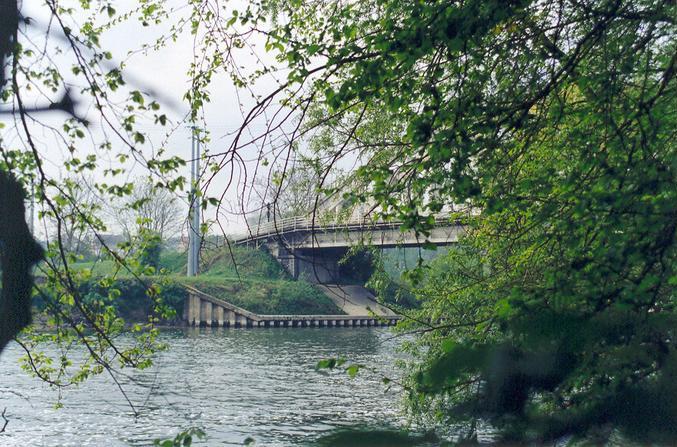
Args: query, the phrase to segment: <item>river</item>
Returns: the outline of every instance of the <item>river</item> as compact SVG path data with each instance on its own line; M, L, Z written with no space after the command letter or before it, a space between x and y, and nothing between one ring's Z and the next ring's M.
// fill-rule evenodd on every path
M63 408L56 409L57 391L23 372L17 364L22 351L15 345L8 346L0 357L0 411L5 408L9 423L0 438L1 446L104 446L150 445L154 439L171 437L183 428L196 427L203 429L209 437L199 445L243 445L245 438L252 437L258 446L285 446L312 445L314 440L340 427L361 426L396 426L402 423L399 406L400 394L396 387L387 391L378 374L363 372L352 379L342 372L322 373L315 371L314 366L322 358L341 356L352 362L369 365L390 376L398 372L394 366L398 342L387 329L374 328L234 329L187 328L162 331L161 338L170 348L157 356L154 367L145 371L125 371L131 376L123 380L124 388L140 414L135 418L124 397L107 376L91 379L77 388L65 390L62 397Z

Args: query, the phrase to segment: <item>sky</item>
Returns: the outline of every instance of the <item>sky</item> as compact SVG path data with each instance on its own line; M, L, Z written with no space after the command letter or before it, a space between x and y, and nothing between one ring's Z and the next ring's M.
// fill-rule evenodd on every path
M160 103L174 125L184 119L189 108L182 97L191 85L187 73L194 54L195 37L186 30L164 48L143 52L136 51L146 44L152 45L157 37L169 31L172 24L191 13L183 1L166 1L167 8L174 10L169 19L163 19L161 23L144 27L135 17L113 27L102 36L101 47L112 52L114 62L125 61L126 68L124 73L130 88L148 92ZM204 121L212 139L203 149L211 153L220 153L227 150L233 139L233 134L241 125L244 115L255 103L252 93L235 87L229 76L220 72L211 80L211 102L204 106ZM223 208L217 217L227 234L245 232L246 226L239 204L242 195L244 178L242 170L226 168L214 177L205 193L209 196L219 196L225 191ZM191 133L187 123L181 123L168 138L166 129L149 122L141 124L150 141L142 150L148 155L166 140L167 153L190 159ZM47 160L45 168L50 176L61 179L68 174L63 167L63 160L69 155L58 141L58 136L43 125L31 123L31 132L35 134L36 144ZM21 13L33 19L34 25L24 38L43 46L45 30L50 18L49 11L40 1L24 1ZM262 63L275 64L273 56L263 50L264 39L255 35L249 42L254 48L245 48L237 54L237 64L250 72ZM65 42L54 37L59 33L53 32L45 47L55 63L66 73L74 59ZM79 151L85 153L101 139L104 131L90 105L81 103L77 113L90 119L89 134ZM1 132L4 144L21 146L21 140L17 137L15 123L3 116L6 126ZM248 184L256 164L259 148L252 146L241 151L249 175ZM264 94L277 87L276 76L270 76L259 81L253 88L254 94ZM60 128L65 118L62 113L40 114L39 119L44 125ZM113 2L118 13L133 9L139 2L127 0ZM139 166L135 166L127 176L133 181L147 172ZM249 129L251 136L264 130L264 121L258 121ZM38 99L27 94L26 104L42 105L45 98ZM99 170L91 174L91 181L104 181L103 173ZM205 212L205 219L216 219L215 209L211 208ZM228 7L241 8L244 2L231 2ZM112 159L104 167L111 167L117 162ZM189 167L185 166L183 174L189 177ZM188 199L183 195L179 197L185 205ZM233 181L228 188L232 173ZM52 31L57 27L52 22ZM87 16L83 15L81 24Z

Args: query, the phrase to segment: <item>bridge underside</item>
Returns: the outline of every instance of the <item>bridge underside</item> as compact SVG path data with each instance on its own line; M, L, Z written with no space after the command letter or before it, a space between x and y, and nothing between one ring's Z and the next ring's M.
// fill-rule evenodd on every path
M282 243L270 243L266 245L270 252L294 279L302 278L314 283L336 283L340 281L339 266L339 262L346 254L349 248L329 248L318 250L299 248L291 248Z

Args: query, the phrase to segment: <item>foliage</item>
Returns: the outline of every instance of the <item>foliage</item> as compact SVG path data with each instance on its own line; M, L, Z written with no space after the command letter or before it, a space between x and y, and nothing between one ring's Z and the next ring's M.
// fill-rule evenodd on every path
M405 329L421 331L420 344L411 348L420 359L410 379L411 409L475 428L479 419L489 420L509 442L544 442L569 434L584 437L616 428L645 442L674 442L677 394L673 384L677 359L675 308L677 206L676 140L677 4L659 0L611 0L412 2L385 0L303 2L271 0L246 3L240 11L206 0L191 2L188 17L155 43L161 47L188 28L200 55L190 67L189 118L197 122L210 97L209 84L217 73L226 71L237 86L274 85L272 93L260 95L222 159L210 158L209 172L234 168L246 143L241 140L259 117L272 117L250 142L283 141L265 148L282 165L271 168L283 179L291 157L306 143L319 174L318 192L338 193L325 182L341 162L357 168L346 182L345 200L370 207L378 219L396 220L425 238L438 212L449 211L453 220L464 216L468 231L461 245L429 269L422 265L408 275L412 287L419 289L424 308ZM108 4L84 1L72 9L48 0L55 31L76 57L65 69L45 55L40 41L11 42L11 32L0 48L11 46L10 82L0 84L0 98L18 112L17 136L29 151L2 147L3 167L27 184L34 179L42 217L54 218L58 237L47 244L47 283L58 298L51 308L55 321L68 323L60 343L84 340L99 368L110 360L95 353L111 350L107 331L121 327L112 312L95 313L76 290L88 273L68 268L77 258L64 250L64 214L74 199L67 186L46 174L24 96L32 89L54 109L67 113L58 141L65 155L64 169L80 174L97 169L104 159L140 159L168 190L182 189L186 182L176 171L186 163L161 149L144 159L139 150L148 142L138 123L145 118L163 126L168 122L158 102L125 83L122 64L110 68L111 53L100 48L100 37L109 26L136 17L144 26L169 19L171 10L160 0L148 1L124 15ZM101 137L93 154L83 150L86 118L76 116L68 85L84 85L82 92L111 136ZM236 58L238 50L249 51L252 36L264 39L280 70L262 65L245 74ZM134 186L124 178L124 167L103 168L110 180L94 185L104 197L129 196ZM139 275L144 269L129 246L108 250L120 267ZM97 235L107 228L94 212L78 207L77 216ZM79 320L69 316L78 314L99 337L86 337ZM200 195L203 206L220 204L221 200ZM257 83L273 73L286 79ZM136 352L118 357L137 364ZM264 149L257 147L258 163L265 164ZM268 138L272 128L280 131L284 138ZM125 98L123 108L113 101L117 94ZM138 350L151 353L142 337ZM81 24L76 12L91 12Z
M259 181L256 193L258 197L256 205L260 212L253 216L252 225L264 224L279 219L309 216L313 211L316 198L320 192L318 188L321 173L313 161L305 158L300 157L291 161L291 166L286 169L278 171L271 170L267 179Z
M160 254L159 263L160 268L165 270L169 273L184 273L186 270L187 257L187 253L180 251L165 249L163 249Z
M614 428L643 441L668 442L676 438L674 373L677 351L675 344L676 171L676 7L673 2L615 0L542 2L522 1L407 2L378 0L358 2L265 2L250 5L229 22L232 26L262 26L272 16L285 18L266 30L267 46L287 68L287 83L277 91L287 106L301 115L304 136L333 134L333 145L318 153L318 162L329 170L341 159L359 159L350 197L355 203L373 201L378 217L400 221L423 236L429 234L435 213L467 207L468 233L461 250L448 253L446 266L435 265L426 280L424 267L408 275L414 288L424 280L424 307L417 321L434 324L410 324L408 329L421 330L420 363L412 378L412 409L428 412L433 404L443 421L465 421L474 428L478 419L490 420L510 442L544 442L569 434L585 437ZM376 130L376 120L389 123L393 132Z
M255 313L264 314L326 314L335 315L343 313L325 294L306 281L250 279L232 279L204 276L189 282L201 290Z
M185 283L253 312L264 314L342 314L335 304L318 289L308 282L292 280L270 254L264 251L233 247L230 254L227 248L213 249L205 253L203 271L197 278L184 277L186 258L185 253L163 250L160 259L160 266L153 272L163 274L144 276L144 280L163 283L161 291L163 304L173 312L159 320L164 324L174 324L182 314L186 293L181 284ZM101 261L97 263L78 263L73 266L74 271L90 271L90 279L81 286L81 293L85 295L93 291L99 294L106 294L97 284L98 278L116 275L112 284L119 292L119 297L111 303L117 313L128 322L143 322L153 310L145 291L145 287L135 278L122 272L115 273L114 263ZM38 297L34 303L40 310L45 308L45 301Z
M172 439L168 439L164 440L158 439L154 440L154 444L153 445L161 447L187 447L191 446L194 438L199 440L204 439L206 435L203 430L195 427L183 431L178 434Z
M186 216L182 211L177 198L173 192L163 187L155 185L152 178L136 182L129 196L125 196L123 206L117 207L112 204L108 206L110 212L115 218L115 222L120 226L127 237L144 234L152 234L156 235L160 243L165 243L168 239L176 236L180 231L186 220Z
M232 245L228 247L222 247L205 251L202 256L202 263L201 270L202 274L210 276L222 276L232 278L242 277L246 278L287 279L288 275L278 262L268 253L263 250L254 250Z
M35 288L38 307L37 320L50 329L47 333L37 329L27 329L17 341L26 352L22 360L23 369L60 390L80 383L93 375L107 373L113 376L118 368L132 367L143 369L152 365L151 354L165 347L157 341L158 330L156 326L161 321L171 320L176 313L163 300L164 287L169 285L167 279L161 276L150 276L156 269L140 262L138 252L127 254L124 264L128 270L127 281L121 281L118 271L94 277L90 268L68 270L68 281L64 282L58 267L48 264L55 261L49 258L40 268L39 281ZM114 341L123 332L130 332L135 338L135 342L121 347ZM133 304L133 324L127 325L121 314L126 312L125 304ZM41 350L44 344L57 345L61 348L52 358ZM72 255L66 259L73 261Z
M358 284L363 285L376 295L377 299L391 308L404 310L418 307L418 302L408 288L401 280L400 276L402 269L392 268L391 259L384 252L371 247L359 245L352 247L340 261L339 266L339 278L347 284Z
M25 368L52 386L62 389L103 371L115 380L122 367L148 368L153 353L163 347L157 343L155 323L168 312L160 298L163 283L141 278L156 270L145 261L153 263L157 257L150 246L143 257L131 241L117 247L104 243L104 236L109 229L101 214L101 205L130 195L134 189L127 170L139 163L155 178L157 187L173 191L182 189L186 180L176 172L186 164L181 158L167 155L164 148L144 152L147 142L143 123L151 122L162 128L168 121L157 100L126 83L123 63L115 63L113 53L101 46L101 37L112 26L131 19L157 23L161 12L152 7L119 13L109 3L84 1L70 4L47 0L41 8L48 18L44 26L21 10L27 3L11 1L0 4L0 95L3 119L0 123L0 173L9 173L19 180L27 191L33 191L37 218L44 228L44 261L38 267L39 281L32 292L45 305L40 316L55 331L48 334L27 330L16 340L26 351ZM112 304L121 293L114 285L119 271L124 271L143 287L150 313L145 316L143 324L133 325L134 343L118 347L115 339L126 326ZM109 274L96 278L102 293L83 293L83 284L93 281L90 269L73 270L71 266L91 254L87 245L94 241L101 244L103 253L113 265ZM56 345L60 354L53 359L41 352L42 343ZM19 265L20 256L13 256L10 261L3 260L3 271L10 271ZM25 323L24 318L2 308L2 317ZM4 236L21 237L20 232L6 231ZM22 206L12 212L23 219ZM93 120L98 124L94 130L89 125Z
M450 444L441 442L438 438L432 434L422 435L413 435L410 433L395 429L378 427L364 426L339 429L322 436L315 442L310 445L318 446L347 447L412 447L430 445L437 445L446 446Z
M31 290L33 285L32 268L43 256L43 251L32 236L23 218L24 202L25 195L20 183L10 174L0 171L0 220L0 272L2 276L0 284L0 353L7 343L31 322Z
M363 284L367 282L374 272L374 265L377 254L371 250L364 247L355 246L351 248L346 255L341 258L339 265L339 277L343 280Z
M140 262L156 270L158 270L160 266L160 256L162 249L162 244L163 240L159 234L145 228L142 228L139 234L140 244L139 250L140 256Z

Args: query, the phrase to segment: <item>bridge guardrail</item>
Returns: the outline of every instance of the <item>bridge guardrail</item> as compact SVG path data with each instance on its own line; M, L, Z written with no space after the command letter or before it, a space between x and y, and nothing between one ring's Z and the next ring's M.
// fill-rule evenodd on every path
M262 224L253 228L247 233L234 236L232 240L236 243L254 240L276 234L283 234L303 230L326 231L344 230L371 229L388 228L392 229L401 227L404 222L382 221L378 221L365 217L358 219L350 219L345 221L326 224L317 219L302 217L290 217ZM447 224L452 215L440 215L435 218L435 225Z

